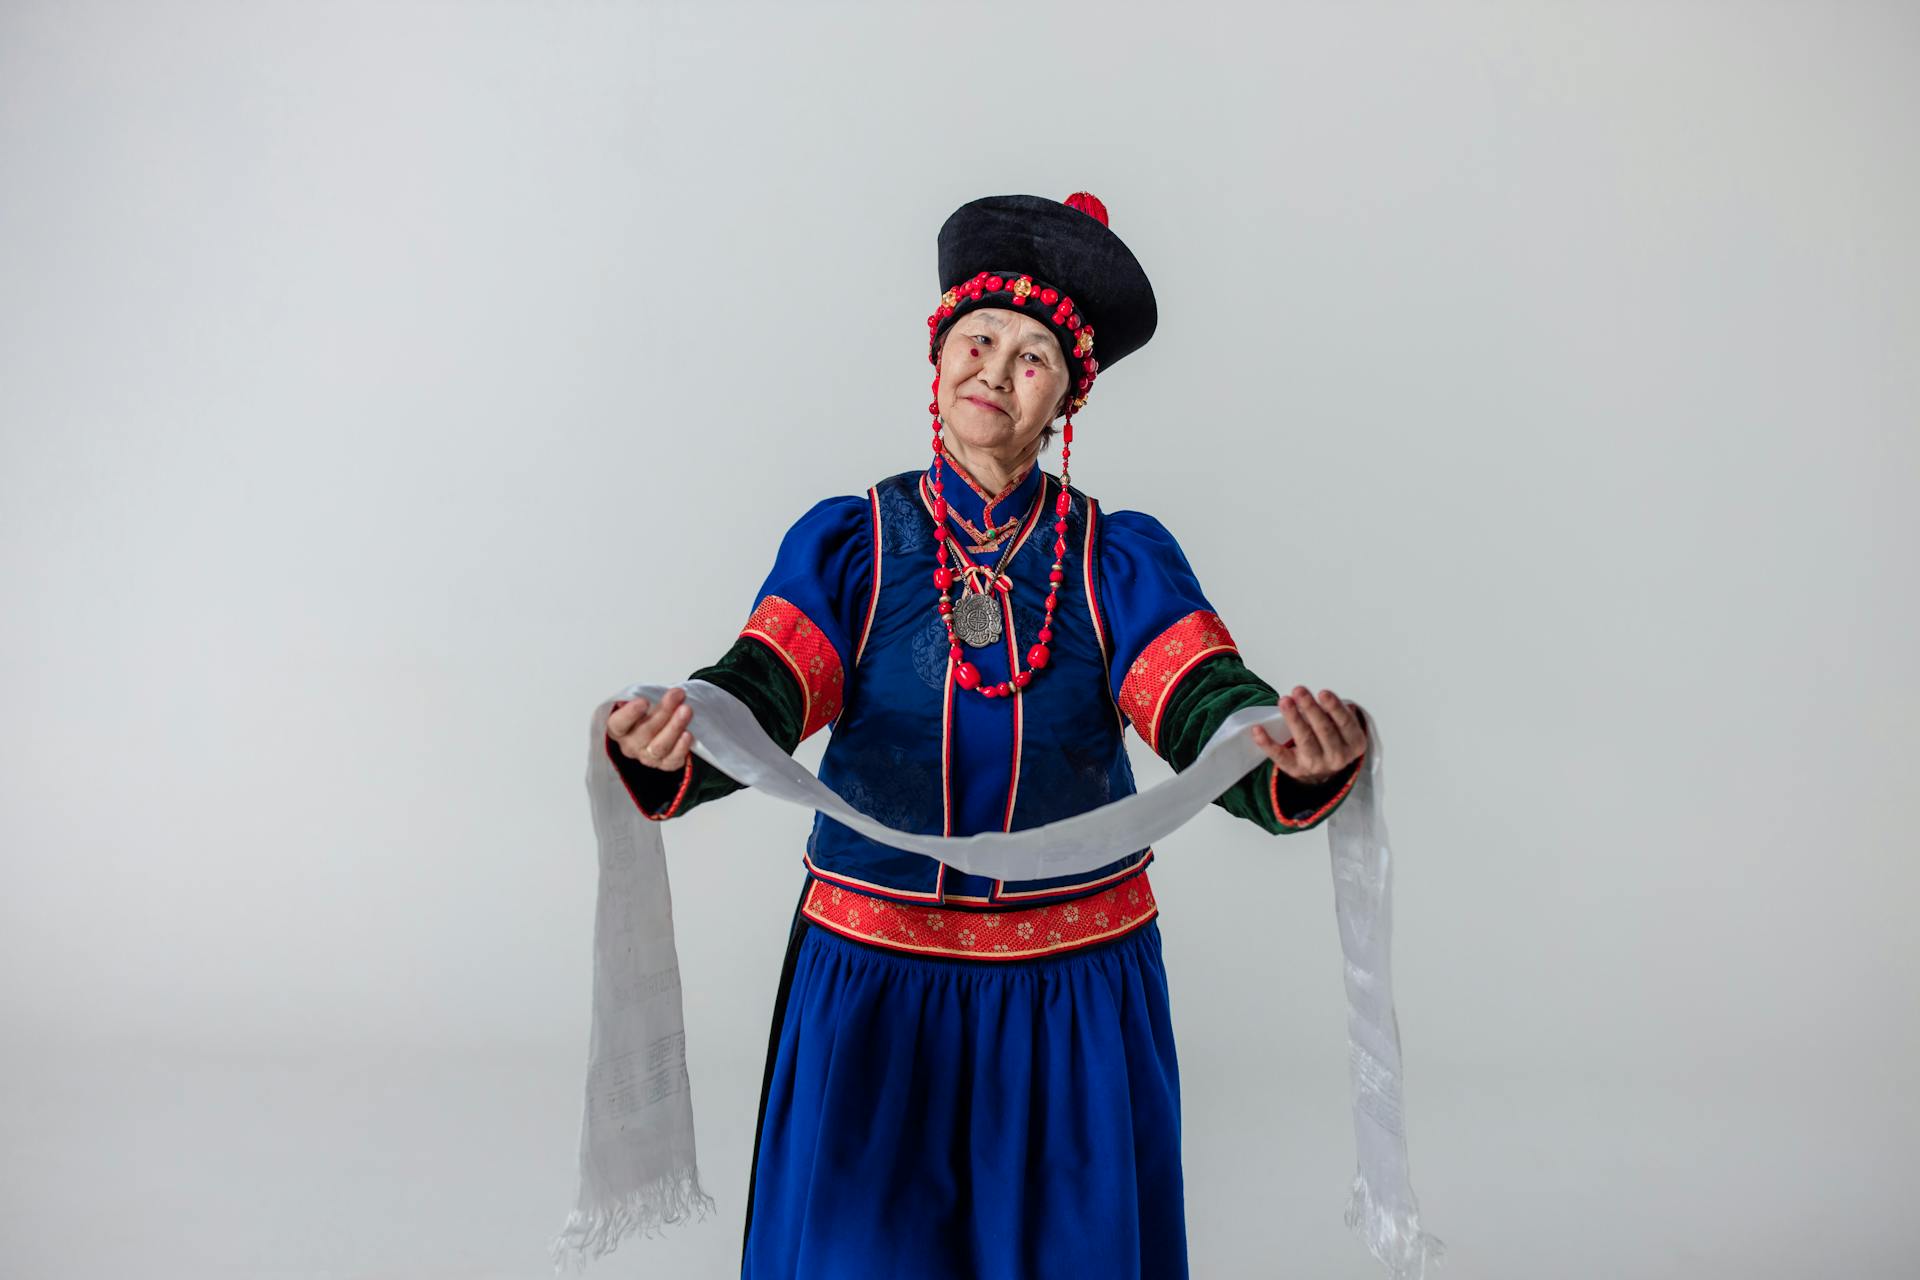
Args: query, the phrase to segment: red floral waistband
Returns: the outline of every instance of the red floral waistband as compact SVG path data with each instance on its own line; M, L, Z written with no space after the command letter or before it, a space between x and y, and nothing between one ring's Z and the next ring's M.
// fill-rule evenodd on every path
M896 903L812 878L800 911L807 919L844 937L913 954L993 960L1015 960L1057 954L1117 938L1137 929L1157 915L1157 906L1145 870L1110 888L1077 899L1041 906L988 911Z

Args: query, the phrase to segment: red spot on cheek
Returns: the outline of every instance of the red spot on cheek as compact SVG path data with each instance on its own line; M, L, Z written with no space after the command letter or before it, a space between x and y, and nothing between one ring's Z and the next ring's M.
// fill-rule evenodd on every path
M970 348L970 356L977 357L979 354L979 350Z
M1036 371L1030 368L1025 371L1025 376L1030 378L1034 376Z

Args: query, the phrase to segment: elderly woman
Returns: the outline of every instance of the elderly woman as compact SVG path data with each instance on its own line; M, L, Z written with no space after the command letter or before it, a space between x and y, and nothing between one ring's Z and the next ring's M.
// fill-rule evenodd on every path
M1278 702L1293 736L1284 744L1253 730L1269 760L1216 799L1225 809L1274 833L1304 832L1325 820L1352 787L1368 743L1363 716L1333 692L1296 686L1284 697L1247 667L1171 533L1150 514L1104 508L1069 481L1074 421L1098 374L1149 341L1158 318L1149 279L1090 194L1063 202L1021 195L977 199L956 210L938 234L941 298L929 321L934 420L930 463L812 507L787 532L740 636L718 663L693 673L737 696L786 750L832 724L819 776L856 808L898 830L953 836L1028 828L1096 808L1135 790L1123 739L1127 725L1178 771L1232 711ZM781 1278L1131 1276L1160 1280L1187 1276L1177 1065L1148 848L1124 850L1090 874L1012 882L967 875L817 815L775 1007L748 1200L742 1276ZM664 821L740 786L690 750L698 729L678 688L656 703L627 701L607 719L607 749L641 812ZM1061 421L1058 476L1037 465Z

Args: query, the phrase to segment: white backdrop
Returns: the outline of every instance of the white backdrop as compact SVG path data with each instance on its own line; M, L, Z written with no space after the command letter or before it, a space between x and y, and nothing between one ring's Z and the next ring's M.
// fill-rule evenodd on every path
M10 1277L538 1277L574 1187L594 873L582 751L593 704L632 679L678 679L731 643L785 527L814 501L922 462L936 228L960 202L986 193L1094 191L1157 284L1160 335L1109 375L1082 420L1073 478L1109 506L1150 509L1176 533L1255 670L1362 700L1390 738L1387 811L1400 855L1397 961L1415 1187L1458 1277L1788 1277L1907 1271L1918 990L1914 800L1920 367L1920 20L1910 4L1054 6L10 3L0 9L0 839L0 1272ZM1322 833L1276 839L1216 811L1166 841L1155 869L1182 1059L1194 1276L1373 1276L1339 1218L1351 1165L1340 978ZM722 1217L621 1248L605 1276L734 1276L755 1102L806 817L744 793L676 822L672 854L703 1162Z

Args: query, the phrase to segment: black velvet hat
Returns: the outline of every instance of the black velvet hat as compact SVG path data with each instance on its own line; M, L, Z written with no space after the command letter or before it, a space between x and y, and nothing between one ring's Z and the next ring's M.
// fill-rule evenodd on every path
M1077 192L1062 202L1031 195L1005 195L980 198L963 205L945 221L938 235L938 266L943 296L929 321L929 360L935 359L946 330L957 317L979 307L1017 307L1028 311L1053 331L1076 378L1072 409L1083 407L1098 371L1147 344L1157 325L1157 310L1151 284L1132 251L1108 228L1106 207L1089 193Z

